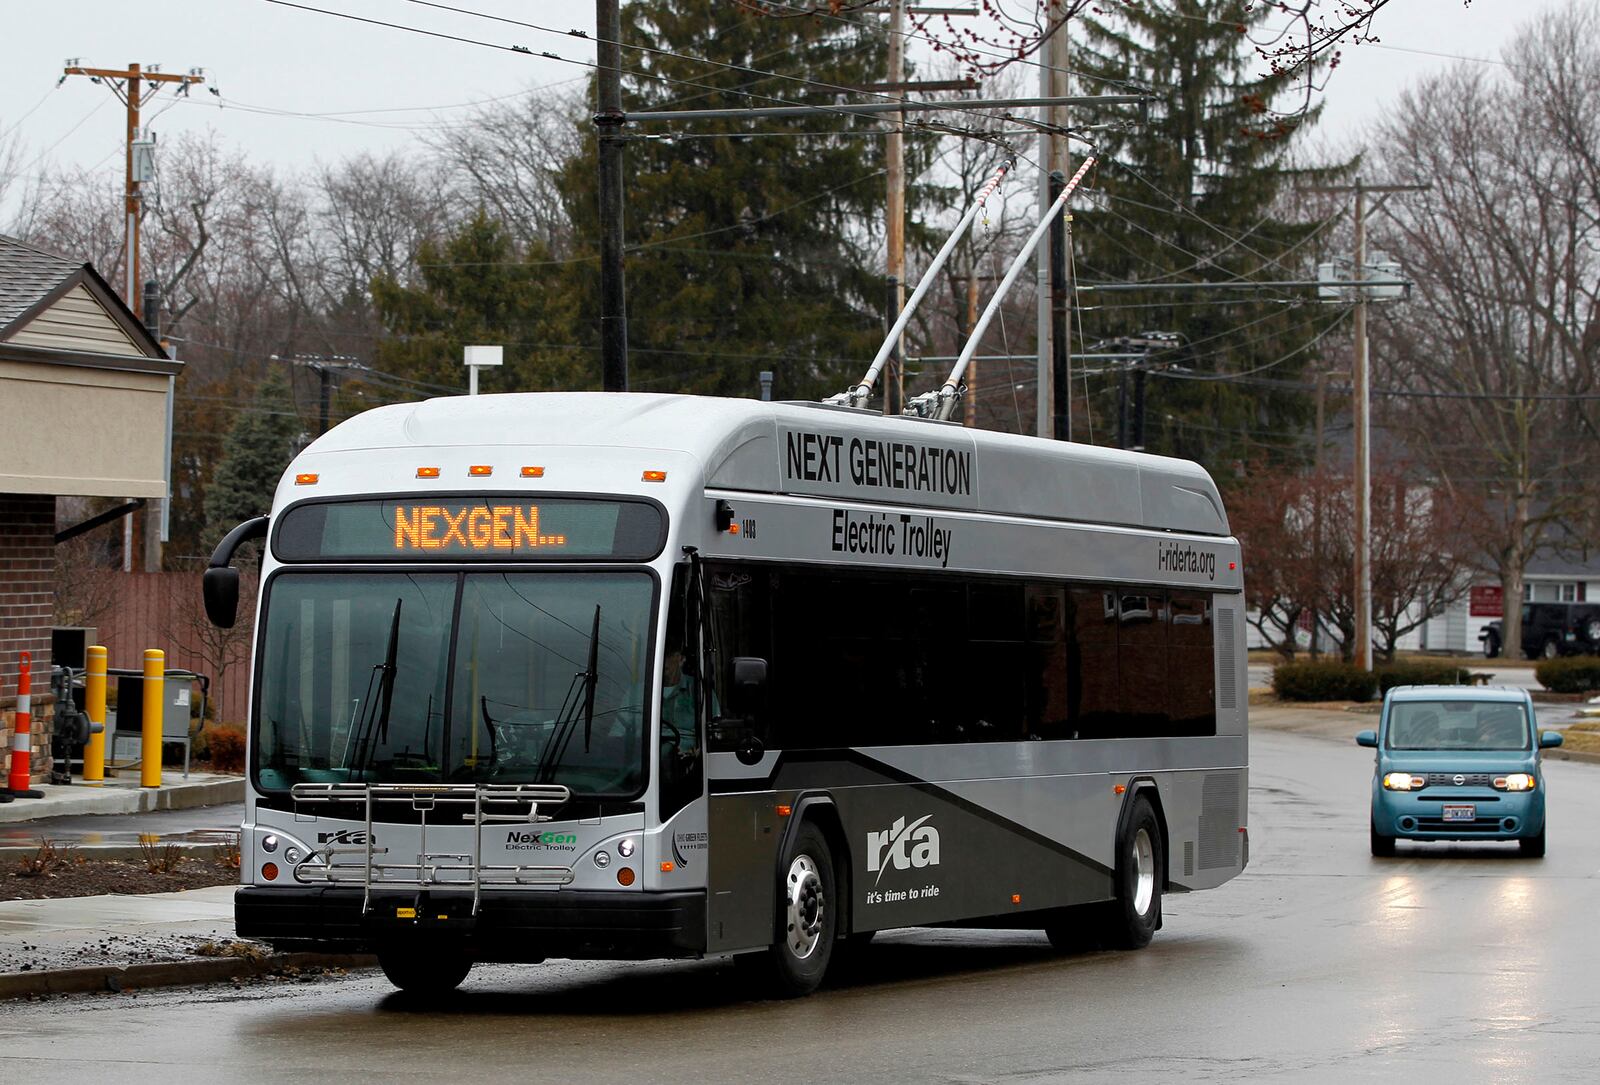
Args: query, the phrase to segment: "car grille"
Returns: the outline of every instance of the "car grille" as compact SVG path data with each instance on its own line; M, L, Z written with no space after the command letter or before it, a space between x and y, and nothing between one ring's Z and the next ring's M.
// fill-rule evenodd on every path
M1462 778L1462 783L1458 786L1467 787L1490 787L1493 776L1489 773L1428 773L1427 778L1427 787L1456 787L1455 778L1459 774Z
M1480 818L1470 821L1446 821L1442 818L1430 817L1417 818L1417 833L1491 833L1503 831L1500 818Z

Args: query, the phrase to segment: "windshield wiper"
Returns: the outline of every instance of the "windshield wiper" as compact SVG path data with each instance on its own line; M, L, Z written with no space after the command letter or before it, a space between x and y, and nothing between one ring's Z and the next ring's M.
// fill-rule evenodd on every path
M364 775L376 744L373 740L375 731L377 742L387 742L389 722L396 670L398 636L403 599L397 597L383 661L374 668L381 673L379 684L376 713L370 711L366 716L366 726L362 727L355 763L352 767L352 776ZM375 702L368 702L370 710Z
M555 769L562 761L576 726L578 709L581 705L584 715L585 753L590 750L595 696L597 684L598 640L601 606L597 604L590 636L585 670L575 673L550 738L540 758L536 779L548 783Z

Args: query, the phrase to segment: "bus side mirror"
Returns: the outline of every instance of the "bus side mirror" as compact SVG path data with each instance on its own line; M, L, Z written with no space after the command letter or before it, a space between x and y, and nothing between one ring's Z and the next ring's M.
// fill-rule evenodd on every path
M1539 744L1541 748L1553 748L1562 746L1564 741L1563 733L1552 731L1540 731Z
M1356 742L1359 746L1373 748L1377 748L1377 735L1375 730L1362 730L1356 734Z
M266 537L269 517L259 516L241 523L227 533L215 548L202 578L202 595L208 619L219 628L233 628L237 614L239 574L230 564L236 549L245 542Z
M737 717L751 718L759 713L768 682L768 664L766 660L758 657L734 657L733 662L732 688L730 695L730 706Z
M232 628L235 622L237 611L239 583L239 571L233 567L207 568L203 574L202 591L206 614L213 625L225 629Z

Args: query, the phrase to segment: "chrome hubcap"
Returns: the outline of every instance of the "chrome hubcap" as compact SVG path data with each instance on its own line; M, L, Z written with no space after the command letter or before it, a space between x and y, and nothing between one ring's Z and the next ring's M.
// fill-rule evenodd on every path
M1142 916L1148 914L1154 898L1155 890L1155 865L1153 844L1150 835L1142 828L1137 832L1133 842L1133 862L1135 873L1135 882L1133 898L1133 906L1136 914Z
M820 940L826 905L825 895L816 864L810 856L801 854L793 859L786 880L786 939L788 947L795 958L805 960L814 952Z

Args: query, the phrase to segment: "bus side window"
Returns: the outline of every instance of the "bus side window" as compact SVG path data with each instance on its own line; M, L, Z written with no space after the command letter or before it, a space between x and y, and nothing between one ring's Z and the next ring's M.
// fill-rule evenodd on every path
M1214 637L1211 596L1205 593L1174 591L1170 594L1171 623L1169 630L1168 681L1171 733L1182 735L1214 735L1216 731L1214 688Z
M714 719L727 712L733 687L733 660L738 657L753 657L769 660L769 667L773 665L769 637L768 605L770 573L766 569L731 565L708 564L705 571L708 606L707 624L714 662L714 674L709 677L712 715ZM732 752L738 744L743 728L721 728L713 731L708 747L714 752ZM769 721L764 713L751 721L756 737L765 744L770 742Z
M1124 589L1119 592L1118 661L1121 690L1122 735L1127 736L1151 736L1171 733L1167 700L1168 660L1168 616L1165 592L1159 588Z
M1117 596L1114 591L1099 589L1075 589L1070 592L1071 603L1067 680L1071 730L1077 738L1118 737L1121 733L1121 686L1118 655Z

